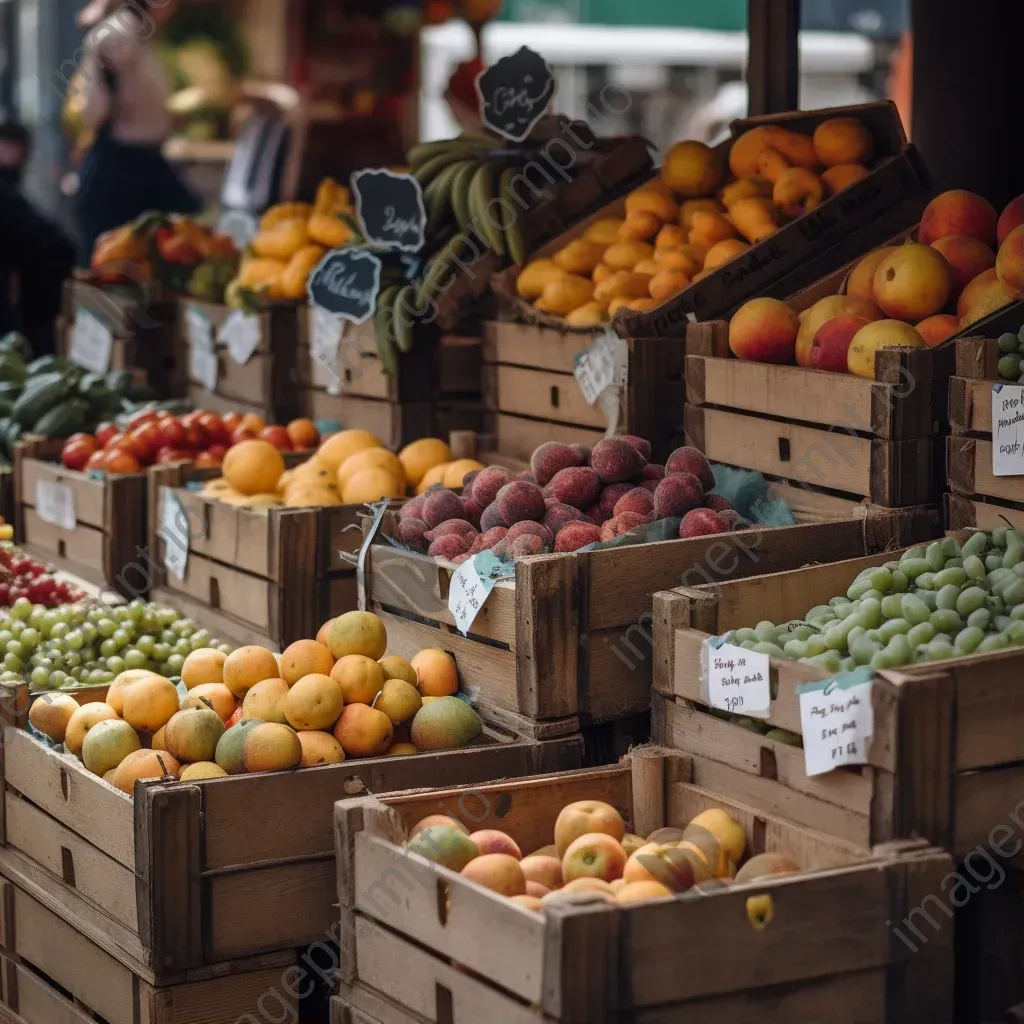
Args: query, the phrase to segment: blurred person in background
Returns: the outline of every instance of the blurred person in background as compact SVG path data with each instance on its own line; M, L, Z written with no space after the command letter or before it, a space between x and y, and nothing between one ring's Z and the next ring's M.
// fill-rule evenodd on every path
M151 210L183 214L198 212L201 200L184 184L162 154L162 146L172 126L167 106L169 85L159 58L149 42L175 11L177 0L91 0L79 15L79 24L87 33L80 78L84 94L82 118L95 137L82 162L77 200L80 241L80 262L87 267L97 237Z
M0 336L12 330L21 331L31 343L36 355L55 353L56 347L56 320L59 315L63 282L71 274L74 263L74 248L72 242L57 225L40 214L21 193L21 183L29 153L30 137L25 128L17 124L0 124L0 237L5 243L0 249Z

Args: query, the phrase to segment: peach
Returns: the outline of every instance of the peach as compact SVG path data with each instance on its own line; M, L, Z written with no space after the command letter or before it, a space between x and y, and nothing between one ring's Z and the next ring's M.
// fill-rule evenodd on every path
M563 858L570 844L582 835L596 833L603 833L612 837L616 842L620 842L625 834L625 825L621 816L615 808L605 802L594 800L576 801L564 807L557 817L554 828L554 838L559 858Z
M173 683L161 676L151 675L132 684L125 694L122 718L138 732L154 733L167 723L172 716L178 712L180 703L177 691Z
M845 164L865 164L870 160L873 153L874 140L870 132L862 122L852 117L838 117L828 119L819 124L813 134L813 144L818 161L828 167Z
M420 693L424 696L450 696L458 693L459 686L458 671L454 659L443 650L426 648L420 651L412 658L411 664L416 673Z
M864 179L869 173L865 166L857 164L840 164L829 168L822 172L821 177L830 195L834 195Z
M917 322L942 311L951 296L953 283L950 267L943 255L929 245L909 244L898 248L880 262L873 280L873 293L876 304L889 318Z
M864 256L852 271L847 282L846 292L848 296L859 298L874 303L873 292L873 281L875 273L880 263L891 253L899 247L893 246L878 249Z
M1006 238L1015 228L1024 224L1024 194L1013 199L1002 211L997 224L997 243L1000 247Z
M514 840L506 834L497 830L485 829L470 834L470 838L475 842L481 854L501 854L512 857L517 861L523 860L521 850Z
M872 320L846 312L824 322L815 334L809 358L809 365L812 369L842 373L848 373L848 350L857 333Z
M848 369L850 373L869 379L875 379L875 355L879 349L904 347L919 348L925 347L925 341L911 325L898 320L881 320L869 324L858 332L850 346L848 353Z
M998 279L1006 291L1016 300L1024 296L1024 225L1014 229L1008 234L1000 247L996 260L996 270Z
M223 721L227 721L238 707L238 702L228 688L221 683L207 683L198 685L190 690L186 697L182 699L180 706L182 710L191 707L210 707L218 713Z
M929 347L935 347L959 331L959 321L956 316L949 314L936 314L918 323L915 328Z
M950 267L954 288L954 294L958 295L977 276L995 265L995 253L984 243L975 238L965 235L949 235L937 240L931 246L943 255Z
M772 363L792 363L795 358L796 343L800 325L797 314L784 303L775 299L762 297L748 301L733 316L729 329L729 348L737 358Z
M409 838L411 839L423 829L443 825L456 827L468 836L469 832L468 828L460 821L453 817L442 814L433 814L421 819L413 825L409 832Z
M956 312L962 328L981 319L1014 300L1013 296L998 278L997 269L993 267L970 282L958 299Z
M557 857L537 854L533 854L521 860L521 866L527 881L537 883L545 886L551 890L560 889L563 883L561 862Z
M620 904L628 904L666 898L673 895L672 891L657 881L640 881L629 883L620 889L615 895L615 903Z
M882 319L882 314L873 302L847 295L836 295L824 297L799 314L800 327L796 343L796 363L801 366L809 366L811 351L815 337L820 327L827 321L841 314L851 314L870 321Z
M482 853L469 862L460 872L463 876L492 891L507 897L526 894L526 881L518 860L511 856L501 853Z
M622 877L628 883L651 881L659 882L674 893L684 891L694 884L694 871L686 852L681 850L677 845L661 845L654 843L648 843L632 854L626 864Z
M647 840L633 833L627 833L622 840L622 845L628 856L630 856L638 850L647 844Z
M64 742L69 725L80 706L71 695L59 694L43 694L32 703L29 713L29 720L33 727L57 743Z
M930 245L940 238L952 235L964 234L976 238L991 247L996 241L998 214L992 205L982 197L965 190L957 189L945 192L934 198L927 206L922 215L918 236L921 244Z
M566 895L577 895L587 893L598 893L612 895L615 891L611 883L603 879L595 877L580 877L566 884L559 892Z
M554 890L540 883L528 879L526 882L526 895L536 897L538 900Z
M393 737L393 726L389 718L382 712L363 704L351 704L344 708L333 729L333 734L349 757L368 757L381 756L391 745Z
M622 876L627 860L626 853L618 839L604 833L599 832L585 834L574 840L566 850L562 860L562 869L563 877L568 884L577 878L591 877L598 878L610 882Z

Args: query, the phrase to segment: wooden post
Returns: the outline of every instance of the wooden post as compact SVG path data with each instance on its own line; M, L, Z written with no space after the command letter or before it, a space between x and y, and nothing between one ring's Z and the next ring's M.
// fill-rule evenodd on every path
M799 67L798 36L800 26L801 0L749 0L748 7L749 52L747 74L749 100L748 117L798 109Z

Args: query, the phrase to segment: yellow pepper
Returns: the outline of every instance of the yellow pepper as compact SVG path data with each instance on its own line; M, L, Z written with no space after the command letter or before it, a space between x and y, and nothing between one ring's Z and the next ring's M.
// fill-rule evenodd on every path
M284 272L272 288L272 297L291 300L300 300L305 297L307 281L311 273L326 253L326 249L316 245L307 245L293 256Z
M287 268L287 263L279 260L266 258L248 258L242 264L237 281L240 288L252 289L269 286L275 281L281 278Z
M306 219L294 218L284 221L268 230L262 230L252 241L252 251L258 256L287 262L309 242Z
M313 212L312 204L300 202L287 202L278 204L270 208L263 214L259 225L261 231L269 231L286 221L294 219L307 219Z
M339 213L347 213L351 215L351 202L349 190L331 178L325 178L318 189L314 211L308 222L309 236L311 240L329 248L337 248L349 241L353 235L351 228L338 217Z

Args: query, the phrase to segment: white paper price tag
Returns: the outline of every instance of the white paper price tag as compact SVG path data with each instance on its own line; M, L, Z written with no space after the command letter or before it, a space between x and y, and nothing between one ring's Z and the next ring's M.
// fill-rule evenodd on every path
M754 652L725 643L716 648L712 642L708 648L708 676L710 703L712 707L736 714L768 718L771 702L770 685L770 659L768 655Z
M187 340L191 348L197 348L214 349L214 333L212 320L202 310L190 304L185 311L185 324Z
M845 765L859 765L868 763L868 747L873 734L872 671L866 667L821 683L804 684L797 688L800 710L806 769L808 775L822 774Z
M190 377L209 391L216 392L219 376L219 366L217 352L212 348L192 345L189 351Z
M217 334L218 341L226 344L230 356L238 365L245 365L259 346L261 339L261 323L259 317L234 310L224 321Z
M190 547L190 535L188 518L178 497L169 489L163 492L163 504L161 512L161 536L165 543L164 563L166 570L179 580L184 581L186 573Z
M574 375L588 405L594 405L602 393L616 382L618 376L615 357L614 342L607 334L601 334L589 349L577 358L574 369Z
M320 307L311 306L309 311L311 326L311 342L312 376L314 385L326 388L329 394L336 395L341 394L341 379L338 367L338 358L342 339L344 335L346 320Z
M1024 476L1024 385L996 384L992 390L992 456L993 462L992 471L995 476Z
M110 329L88 310L79 309L76 314L69 350L70 361L94 373L105 373L109 371L113 344L113 335Z
M74 491L70 485L58 483L53 481L39 480L36 487L36 514L45 522L67 531L74 530L77 523L75 511Z
M449 590L449 609L459 630L463 633L467 633L494 586L495 579L480 574L475 564L476 556L462 563L451 579Z

